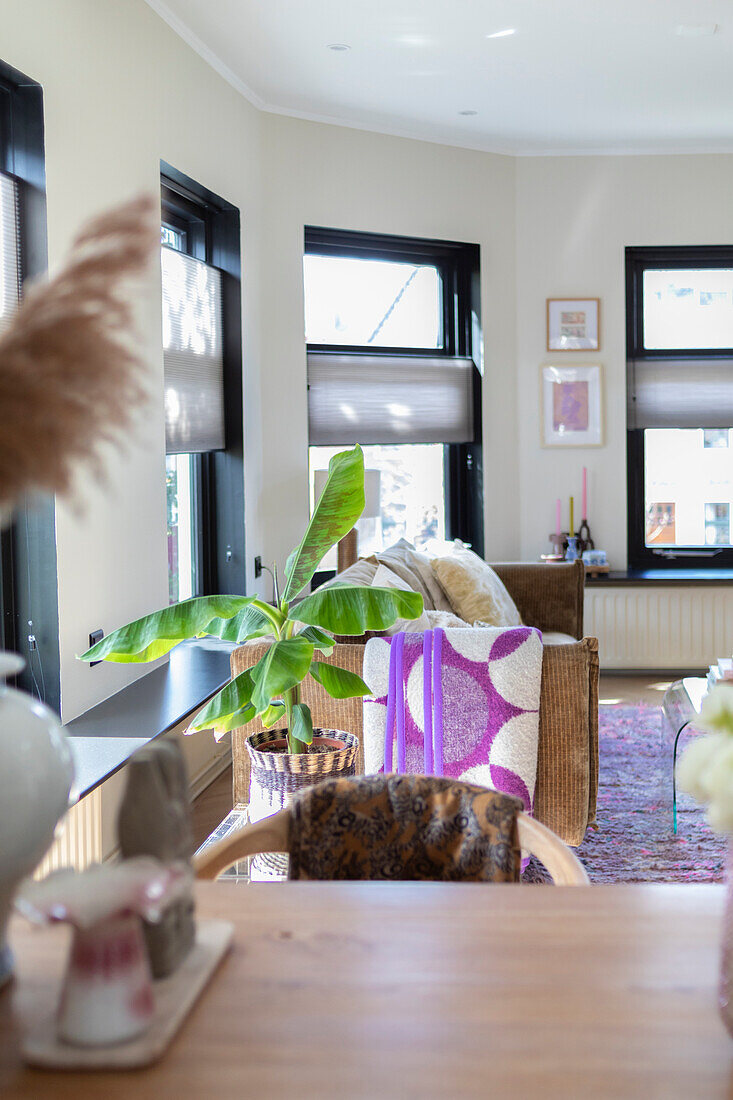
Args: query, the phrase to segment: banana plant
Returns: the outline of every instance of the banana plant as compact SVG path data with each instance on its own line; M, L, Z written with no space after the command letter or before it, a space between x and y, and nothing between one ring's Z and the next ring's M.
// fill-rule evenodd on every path
M301 699L301 685L309 674L332 698L341 699L371 694L368 686L358 674L318 659L315 654L332 655L335 634L351 636L388 629L398 619L415 619L422 612L422 597L416 592L334 583L292 603L308 585L325 554L354 526L365 506L363 452L358 445L331 458L327 480L302 540L286 560L284 589L273 605L253 596L217 595L188 599L137 620L110 633L81 656L81 660L140 663L156 660L184 640L212 636L239 644L259 638L272 638L268 649L258 663L234 678L195 715L188 732L211 729L219 736L258 717L267 729L283 722L290 754L306 753L314 738L310 708Z

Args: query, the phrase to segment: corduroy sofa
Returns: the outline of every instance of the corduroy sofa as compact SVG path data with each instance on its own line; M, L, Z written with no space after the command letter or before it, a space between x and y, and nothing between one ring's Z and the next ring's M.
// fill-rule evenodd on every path
M524 622L545 632L569 635L574 641L544 646L540 706L538 770L535 797L535 816L571 846L580 844L589 825L595 822L598 770L598 646L595 638L583 638L583 604L584 568L581 562L565 564L502 563L493 565L518 607ZM310 677L303 686L303 700L311 706L315 726L348 730L362 739L362 699L334 701ZM262 728L257 720L232 732L234 804L247 804L249 797L249 759L245 743L246 736ZM323 659L361 674L364 639L356 639L337 644L331 657ZM259 661L266 648L261 642L240 647L231 655L232 675L236 675ZM363 772L363 757L360 751L356 771Z

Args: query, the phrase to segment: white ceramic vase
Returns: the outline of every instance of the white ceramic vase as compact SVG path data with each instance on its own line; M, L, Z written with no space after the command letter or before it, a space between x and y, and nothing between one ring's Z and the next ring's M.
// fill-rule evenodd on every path
M46 706L28 695L4 685L5 677L16 674L23 666L23 659L13 654L0 652L0 987L10 977L12 962L6 939L6 929L13 896L20 881L34 870L51 843L56 825L66 811L73 774L73 764L68 741L57 716Z

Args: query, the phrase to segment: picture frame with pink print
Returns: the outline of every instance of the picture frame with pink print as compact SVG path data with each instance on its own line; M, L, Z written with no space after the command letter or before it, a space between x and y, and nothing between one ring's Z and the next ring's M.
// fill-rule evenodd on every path
M541 371L542 446L599 446L603 444L602 391L602 367L598 364L571 366L551 364L544 364Z

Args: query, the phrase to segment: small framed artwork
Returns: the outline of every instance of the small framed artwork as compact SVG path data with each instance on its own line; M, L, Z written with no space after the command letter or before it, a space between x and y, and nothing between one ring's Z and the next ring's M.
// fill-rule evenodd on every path
M602 446L602 369L600 365L569 366L552 364L541 366L542 446Z
M547 299L547 351L596 351L600 349L600 298L588 299Z

